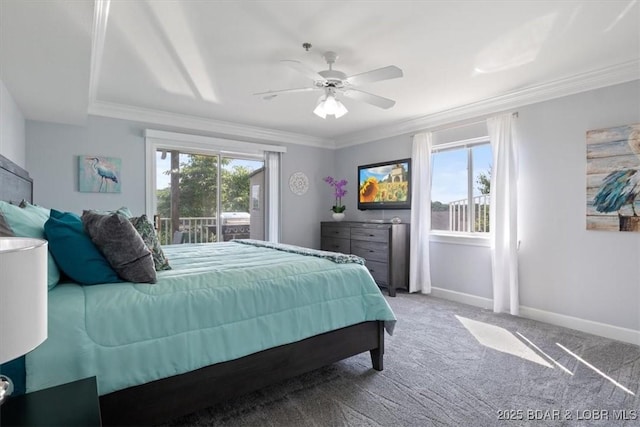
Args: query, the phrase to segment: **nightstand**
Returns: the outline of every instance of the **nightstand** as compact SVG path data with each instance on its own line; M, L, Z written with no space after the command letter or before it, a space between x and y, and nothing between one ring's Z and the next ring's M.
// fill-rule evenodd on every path
M18 426L101 426L100 409L95 376L88 378L14 397L10 397L0 408L0 423L1 427Z

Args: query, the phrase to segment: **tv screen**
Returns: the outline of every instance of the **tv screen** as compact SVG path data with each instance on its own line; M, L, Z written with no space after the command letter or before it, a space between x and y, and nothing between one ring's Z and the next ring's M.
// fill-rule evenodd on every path
M411 209L411 159L397 160L358 166L358 209L362 210L375 209Z

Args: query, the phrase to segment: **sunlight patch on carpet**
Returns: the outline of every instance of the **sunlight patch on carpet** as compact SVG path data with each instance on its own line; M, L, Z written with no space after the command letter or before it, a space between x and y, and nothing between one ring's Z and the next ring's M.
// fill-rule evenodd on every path
M609 376L585 360L562 345L558 343L555 344L575 358L580 362L601 376L609 381L617 387L621 389L627 393L636 396L633 392L619 383Z
M524 340L537 351L541 354L543 355L553 363L568 374L573 376L573 373L567 368L554 359L546 353L530 340L524 336L524 335L519 332L515 332L520 338Z
M554 367L541 357L511 333L504 328L459 316L456 317L462 324L476 339L481 344L489 348L505 353L510 354L552 369Z

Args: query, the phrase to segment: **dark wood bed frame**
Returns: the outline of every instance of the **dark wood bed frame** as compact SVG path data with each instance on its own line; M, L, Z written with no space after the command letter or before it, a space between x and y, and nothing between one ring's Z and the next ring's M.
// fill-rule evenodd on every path
M293 343L269 349L234 360L207 366L197 370L117 391L100 397L101 414L104 425L150 425L164 423L176 417L188 414L226 400L319 368L367 351L371 353L372 367L380 372L383 368L384 340L384 325L382 321L369 321L321 334ZM0 200L18 203L23 199L32 202L32 181L27 172L0 154Z

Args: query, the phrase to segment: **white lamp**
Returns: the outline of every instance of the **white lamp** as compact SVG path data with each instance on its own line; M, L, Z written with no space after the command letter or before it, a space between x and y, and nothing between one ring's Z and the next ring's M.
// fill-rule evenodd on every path
M316 107L313 112L318 116L324 119L326 118L326 115L334 115L335 118L339 118L346 114L348 111L344 105L336 98L334 89L330 87L326 89L326 95L321 96Z
M47 258L48 254L47 241L38 239L17 237L0 237L0 363L8 362L29 352L42 343L47 337ZM13 384L8 377L0 375L0 405L13 390Z

